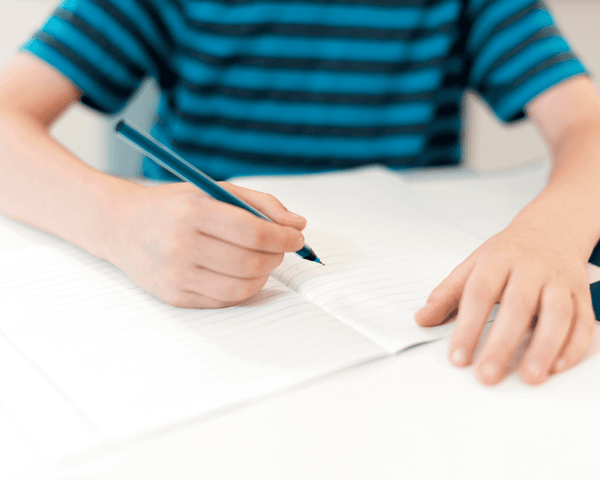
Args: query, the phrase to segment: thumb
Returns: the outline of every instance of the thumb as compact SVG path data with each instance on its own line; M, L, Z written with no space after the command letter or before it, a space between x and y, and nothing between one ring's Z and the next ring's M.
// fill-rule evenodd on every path
M424 327L439 325L445 322L455 316L458 310L459 303L466 281L472 270L476 260L476 251L457 267L436 287L432 291L428 297L426 304L417 311L414 316L416 323Z

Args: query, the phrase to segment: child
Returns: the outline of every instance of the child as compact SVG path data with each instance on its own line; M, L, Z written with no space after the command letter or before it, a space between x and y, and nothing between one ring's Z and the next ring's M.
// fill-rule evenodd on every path
M475 89L504 121L513 121L527 114L541 130L551 150L554 164L547 187L506 229L486 242L434 290L415 318L421 326L437 325L459 310L448 356L457 367L469 364L486 319L495 302L502 306L475 363L476 376L486 385L501 381L510 357L528 329L534 326L534 335L518 370L524 381L534 385L578 363L590 343L594 319L584 265L600 235L600 98L583 68L559 34L543 4L530 0L309 0L294 2L227 0L66 0L0 75L0 206L4 214L61 236L122 268L138 285L167 303L195 309L232 305L260 290L285 253L301 248L305 221L267 195L223 184L277 222L271 225L239 209L214 201L189 185L177 183L148 188L92 170L55 142L47 132L51 124L77 100L106 113L118 112L147 75L157 78L163 93L155 135L218 180L245 174L318 172L377 162L395 168L459 163L460 103L465 89ZM155 165L145 162L144 173L155 178L170 178Z

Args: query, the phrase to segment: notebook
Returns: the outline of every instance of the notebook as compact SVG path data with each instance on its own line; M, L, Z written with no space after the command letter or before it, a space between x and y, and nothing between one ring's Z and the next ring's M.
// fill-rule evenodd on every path
M236 307L212 310L181 309L167 305L143 292L117 268L68 243L23 249L0 257L0 404L31 440L41 456L58 465L68 465L126 443L220 413L266 395L273 394L359 364L397 354L410 347L449 335L452 324L426 329L416 325L412 315L424 303L430 291L485 240L455 227L444 218L421 208L409 183L383 168L372 167L355 171L307 176L240 179L239 184L274 194L290 209L309 219L304 237L326 265L322 266L289 253L272 275L262 291Z

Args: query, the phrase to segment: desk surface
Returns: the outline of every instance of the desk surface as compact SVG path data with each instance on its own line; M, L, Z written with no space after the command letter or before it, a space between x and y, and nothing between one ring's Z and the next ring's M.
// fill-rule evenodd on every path
M600 467L596 459L600 436L600 415L596 414L600 400L600 359L600 330L599 326L586 362L538 387L524 386L514 374L493 389L478 385L470 368L456 370L446 361L447 340L438 341L316 381L124 447L120 450L65 471L51 472L44 468L7 416L0 411L0 478L55 479L59 478L130 479L299 479L431 479L598 478ZM444 198L442 215L456 222L464 222L480 234L490 235L501 229L542 187L548 168L544 162L536 162L514 171L481 175L453 171L409 175L413 187L431 197L422 200L424 209L439 206L439 198ZM0 219L0 249L5 251L57 241L51 237L5 219Z

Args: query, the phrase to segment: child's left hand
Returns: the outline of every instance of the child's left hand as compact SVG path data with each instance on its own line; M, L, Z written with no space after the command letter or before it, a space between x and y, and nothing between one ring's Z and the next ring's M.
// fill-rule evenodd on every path
M530 384L541 384L552 374L566 370L582 359L590 343L595 319L592 307L588 280L580 247L577 243L577 233L558 226L547 211L547 218L531 223L517 221L486 242L453 271L430 295L425 305L414 316L420 326L434 326L443 322L458 311L455 328L450 343L449 358L457 367L470 364L486 321L494 305L501 302L500 308L489 333L475 360L475 374L483 384L494 384L502 380L507 373L509 362L529 329L533 328L533 336L518 367L520 378Z
M449 358L457 367L470 364L484 325L494 304L501 303L497 316L475 362L476 375L484 385L497 383L506 375L509 362L529 328L533 330L532 338L518 366L520 376L526 383L537 384L544 382L550 375L570 368L583 358L591 341L595 321L585 266L600 235L600 97L589 76L579 75L563 81L535 97L525 107L526 114L538 128L550 150L553 166L546 188L520 212L507 228L486 242L448 276L431 294L426 305L414 315L421 326L439 325L458 309L457 322L450 344Z

